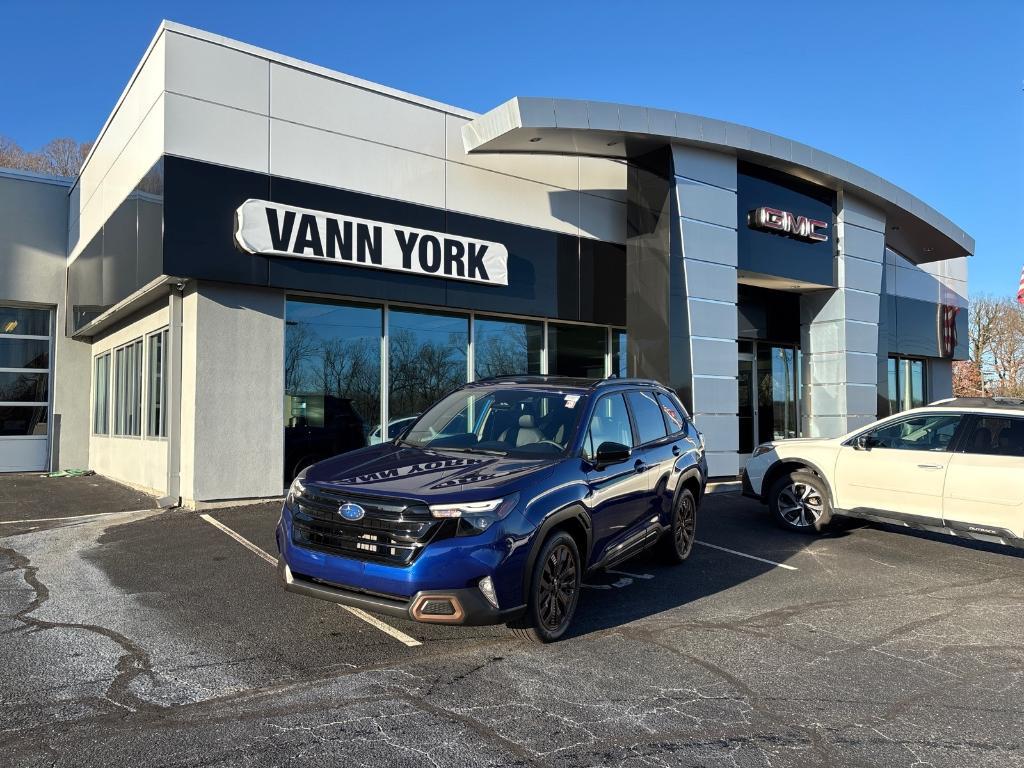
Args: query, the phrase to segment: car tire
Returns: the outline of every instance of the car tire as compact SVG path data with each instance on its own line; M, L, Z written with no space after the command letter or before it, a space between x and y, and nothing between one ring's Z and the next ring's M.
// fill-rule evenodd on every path
M687 559L692 551L695 538L697 509L696 501L691 491L684 489L680 494L673 508L671 526L659 542L662 555L671 564L681 564Z
M526 611L523 618L508 625L517 637L537 643L546 643L558 640L565 634L573 619L581 589L582 566L578 549L573 537L565 531L556 531L543 544L534 565L529 587L529 596Z
M807 470L799 470L787 474L777 480L770 489L768 496L768 506L779 525L789 530L810 534L822 532L831 521L832 509L830 494L827 486L821 477Z

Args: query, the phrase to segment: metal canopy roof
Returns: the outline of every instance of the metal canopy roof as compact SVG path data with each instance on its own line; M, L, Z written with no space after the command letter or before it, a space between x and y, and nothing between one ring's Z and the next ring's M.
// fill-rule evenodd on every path
M770 167L839 191L847 190L885 211L887 223L886 243L914 262L921 263L972 255L975 240L944 216L908 192L866 170L837 157L792 140L733 123L666 110L602 102L518 96L469 122L462 128L465 151L472 153L515 153L581 155L618 159L634 158L669 143L685 144L725 152L760 165Z

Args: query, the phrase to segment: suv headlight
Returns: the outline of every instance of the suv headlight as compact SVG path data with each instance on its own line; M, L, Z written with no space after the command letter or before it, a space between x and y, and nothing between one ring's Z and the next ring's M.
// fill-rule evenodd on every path
M294 507L298 499L305 491L304 479L305 481L306 470L304 470L295 477L290 486L286 498L286 502L289 507Z
M434 518L459 518L458 535L473 535L484 531L494 523L508 516L520 498L517 492L504 497L486 501L445 504L436 504L428 506Z
M763 454L775 449L775 445L772 443L765 443L760 445L755 448L752 454L752 458L755 458Z

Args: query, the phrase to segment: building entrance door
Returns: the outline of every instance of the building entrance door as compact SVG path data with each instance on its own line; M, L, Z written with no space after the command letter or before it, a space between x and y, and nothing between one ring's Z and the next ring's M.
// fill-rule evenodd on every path
M0 306L0 472L23 471L39 471L47 468L49 451L48 423L50 392L51 310L17 306Z
M746 460L759 443L800 436L802 388L801 372L801 352L796 346L774 344L767 342L741 341L739 345L739 373L738 384L739 406L739 450L741 462Z

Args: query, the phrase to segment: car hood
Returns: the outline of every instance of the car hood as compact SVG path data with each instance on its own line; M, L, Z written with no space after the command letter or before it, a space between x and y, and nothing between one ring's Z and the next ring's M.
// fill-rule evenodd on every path
M776 452L786 452L794 450L800 450L804 448L836 446L843 438L793 438L774 440L769 443Z
M309 468L304 481L349 492L383 496L410 497L426 501L447 499L455 494L462 501L484 500L511 491L528 476L533 481L550 472L561 458L526 459L486 454L426 449L399 445L390 442L354 451L323 461Z

